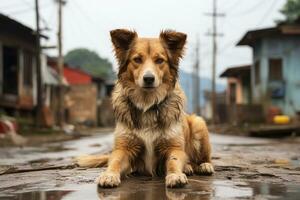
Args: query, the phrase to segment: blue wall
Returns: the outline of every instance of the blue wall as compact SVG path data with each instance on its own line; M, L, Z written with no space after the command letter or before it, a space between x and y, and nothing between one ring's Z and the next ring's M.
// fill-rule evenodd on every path
M284 36L286 37L276 37L264 38L258 41L254 44L253 51L253 58L254 64L258 59L260 62L260 75L261 81L259 85L255 84L255 68L253 63L252 70L252 74L253 102L258 103L264 104L265 112L270 105L277 106L281 108L284 114L291 116L295 115L296 111L300 111L300 37ZM283 82L269 82L269 58L281 58L283 63ZM276 99L270 97L270 92L269 88L280 84L284 86L285 92L284 98Z

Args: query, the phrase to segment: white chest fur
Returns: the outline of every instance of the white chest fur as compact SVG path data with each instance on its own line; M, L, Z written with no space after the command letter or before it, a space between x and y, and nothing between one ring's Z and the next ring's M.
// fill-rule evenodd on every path
M177 138L183 138L182 126L179 124L175 124L171 126L170 127L170 128L166 130L154 130L156 131L149 129L142 129L135 132L136 136L140 138L143 142L145 146L145 152L144 156L145 170L149 173L153 175L155 174L156 166L157 162L157 158L155 154L155 147L156 141L160 139L160 138L164 138L167 139L176 137Z
M143 158L145 165L145 170L150 174L154 175L155 173L157 159L155 153L155 145L157 139L158 141L161 137L162 138L168 139L175 138L181 139L184 144L182 125L181 124L181 123L172 124L168 129L160 130L154 130L150 128L146 128L137 130L133 130L121 123L117 123L115 134L116 134L116 137L127 135L128 136L133 134L139 138L143 141L145 147L144 158Z
M148 129L142 129L144 130L140 130L135 133L143 142L145 147L144 160L145 165L145 169L149 174L154 175L155 173L156 158L155 155L155 148L154 143L158 138L162 136L162 133L160 132L154 132Z

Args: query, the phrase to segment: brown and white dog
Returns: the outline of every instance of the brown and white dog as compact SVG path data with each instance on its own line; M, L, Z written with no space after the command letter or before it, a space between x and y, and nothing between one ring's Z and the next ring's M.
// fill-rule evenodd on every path
M106 171L100 174L97 180L98 184L103 187L114 187L120 185L120 176L134 172L145 175L166 175L165 180L167 187L180 187L188 183L186 175L191 173L210 175L214 172L210 157L211 151L207 127L203 119L194 115L187 115L184 111L185 96L178 82L178 68L179 62L183 55L186 41L186 34L168 30L161 32L159 38L139 38L136 32L122 29L110 31L112 41L119 66L118 79L112 97L112 101L116 119L115 139L113 150L110 155L96 156L86 156L78 158L78 165L86 167L95 167L108 165Z

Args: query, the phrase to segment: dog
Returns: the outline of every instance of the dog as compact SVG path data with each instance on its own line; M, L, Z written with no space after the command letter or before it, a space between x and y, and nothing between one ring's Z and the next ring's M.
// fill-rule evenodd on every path
M181 187L188 183L187 175L195 174L210 175L215 172L211 160L211 148L209 140L209 133L205 121L200 117L193 115L189 115L184 112L185 96L178 81L179 63L184 53L187 34L170 30L165 30L160 33L159 38L139 38L137 32L123 29L117 29L110 32L116 58L119 66L118 77L112 96L112 101L116 122L114 145L111 155L93 156L85 156L78 158L78 165L85 167L98 167L107 165L106 171L102 172L96 181L100 187L115 187L121 184L121 175L127 175L134 172L138 174L154 176L165 176L165 183L168 188Z

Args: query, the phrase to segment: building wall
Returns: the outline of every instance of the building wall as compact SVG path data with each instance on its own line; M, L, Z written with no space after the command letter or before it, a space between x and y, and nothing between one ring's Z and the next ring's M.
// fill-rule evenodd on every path
M2 47L2 43L0 39L0 95L2 94L3 86L3 56Z
M280 107L284 114L291 116L295 116L296 111L300 111L300 55L300 38L294 37L286 37L276 37L266 38L262 40L257 42L254 46L253 59L252 73L252 77L253 77L251 81L253 90L253 102L262 104L266 113L269 106L275 106ZM270 93L270 87L275 84L280 84L282 83L270 82L269 79L269 58L281 58L283 66L283 83L285 90L285 94L283 98L279 99L271 98ZM260 84L255 84L255 69L254 65L257 60L261 61L260 62Z
M96 125L97 119L97 89L96 85L92 84L86 84L84 85L74 85L70 86L70 90L68 93L68 95L70 103L68 103L68 114L69 122L72 123L78 123L91 122Z
M4 32L0 31L0 96L2 103L6 106L19 108L26 109L32 109L36 104L36 102L33 95L36 91L35 83L36 79L35 60L34 53L35 45L34 40L28 39L21 36L16 33L11 33L11 34ZM4 69L3 62L3 46L8 46L17 49L18 53L18 62L17 66L18 70L18 81L14 84L18 85L18 90L17 95L9 95L3 94L3 85L4 87L3 78L3 67ZM32 85L28 86L24 84L24 71L25 67L24 58L24 51L31 53L33 57L32 68Z
M36 104L34 93L36 93L36 76L35 59L33 51L27 49L22 46L14 46L10 44L6 41L7 42L0 41L0 89L0 96L2 100L3 105L7 105L10 107L16 107L24 109L32 109ZM3 90L4 82L3 72L4 68L3 61L3 45L13 47L17 49L17 64L18 72L17 70L18 75L17 82L14 84L18 85L18 90L17 95L12 96L11 94L4 94ZM25 68L29 67L25 66L24 59L24 51L30 51L32 58L31 74L32 84L31 86L25 84L24 81ZM16 100L12 101L11 100L12 98Z
M250 77L245 77L245 81L243 78L242 85L242 104L251 104L252 100L251 102L251 92Z
M239 104L245 103L243 101L243 91L242 84L241 80L240 80L236 78L228 78L227 81L226 98L226 103L229 104L230 104L230 96L233 91L230 90L230 84L236 84L236 92L235 90L236 96L236 102L234 103Z

